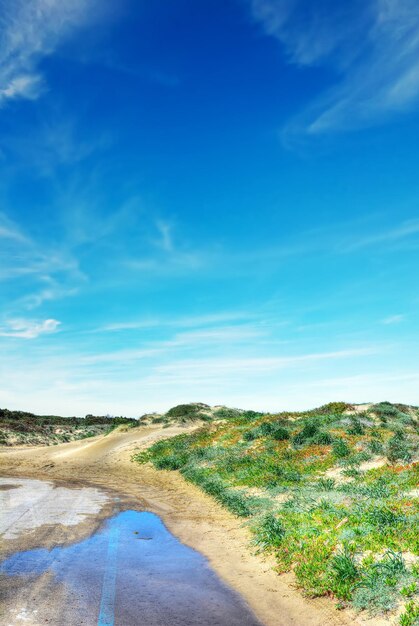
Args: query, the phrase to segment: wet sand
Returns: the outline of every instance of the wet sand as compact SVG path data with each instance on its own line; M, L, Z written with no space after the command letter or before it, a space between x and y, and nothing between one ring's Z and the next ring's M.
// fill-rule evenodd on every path
M134 626L143 622L150 626L163 626L168 623L178 626L200 624L204 626L262 626L241 597L219 579L202 555L179 542L165 527L158 516L151 513L125 510L102 522L97 530L81 541L68 541L67 530L82 523L83 519L98 515L113 496L103 491L86 487L71 489L38 480L17 479L8 493L9 507L4 493L1 499L3 528L6 541L14 540L28 531L35 533L45 526L61 526L63 545L14 552L0 562L0 588L2 622L11 626L23 622L31 626L52 622L56 626L108 626ZM21 509L26 497L29 506ZM0 479L6 487L7 479Z

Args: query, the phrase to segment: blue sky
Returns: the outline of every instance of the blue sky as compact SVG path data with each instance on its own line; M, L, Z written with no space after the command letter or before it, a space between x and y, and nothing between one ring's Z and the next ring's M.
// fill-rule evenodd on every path
M414 0L351 0L342 4L329 0L157 0L153 2L101 0L0 0L2 19L0 25L0 406L66 414L102 413L137 415L190 400L267 410L309 408L331 400L419 402L418 324L419 180L419 7Z

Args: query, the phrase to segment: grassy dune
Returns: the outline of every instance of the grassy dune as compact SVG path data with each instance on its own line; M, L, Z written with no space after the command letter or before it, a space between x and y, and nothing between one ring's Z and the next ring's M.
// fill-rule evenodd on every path
M182 435L155 443L152 447L134 457L140 463L150 462L159 470L180 471L185 479L197 485L236 515L242 517L252 530L255 549L275 554L278 574L292 570L301 589L309 596L332 596L338 607L350 606L376 615L392 612L400 626L419 624L418 462L418 426L419 412L416 408L385 403L367 407L352 407L344 403L332 403L317 410L304 413L283 413L275 415L225 409L216 410L211 421L194 434Z
M10 446L19 445L52 445L108 433L119 424L138 425L138 421L119 417L110 418L105 416L97 416L89 415L84 418L74 417L48 416L40 416L28 412L0 409L0 445Z

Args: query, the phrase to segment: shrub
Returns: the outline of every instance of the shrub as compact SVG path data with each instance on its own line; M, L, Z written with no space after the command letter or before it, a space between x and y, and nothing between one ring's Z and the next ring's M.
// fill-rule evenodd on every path
M335 487L335 480L332 478L330 478L323 477L318 480L317 486L318 484L319 489L326 491L332 491Z
M290 434L287 428L283 427L284 426L277 425L272 434L273 439L277 440L278 441L288 440L290 438Z
M391 491L387 482L382 476L374 482L363 487L361 491L366 496L373 498L378 498L382 499L387 498L391 495Z
M390 551L388 551L381 560L373 564L363 572L362 578L358 583L353 595L353 604L356 609L366 609L372 614L376 614L386 612L392 609L397 605L398 599L398 589L400 585L406 577L406 568L401 554Z
M382 454L384 450L383 444L381 442L374 438L367 442L367 447L370 452L374 454Z
M343 413L347 410L353 409L352 405L345 402L341 402L331 402L327 404L322 406L315 411L321 414L335 415L339 415Z
M396 606L397 602L397 597L392 588L386 585L385 581L376 576L367 582L361 581L355 589L352 598L353 607L359 610L366 610L372 615L388 612Z
M406 462L410 461L412 457L408 441L403 431L399 430L394 435L389 441L387 446L386 455L388 459L392 464L399 460Z
M358 418L352 417L351 418L351 422L347 430L348 434L353 435L361 435L365 433L365 428L362 423Z
M202 408L207 408L207 405L190 403L192 404L181 404L171 408L166 414L167 417L187 417L192 418L196 417Z
M292 442L296 445L303 445L308 442L320 431L320 425L315 419L311 419L306 421L301 431L294 435Z
M263 416L264 414L260 412L257 412L252 410L242 411L242 417L251 420L257 419Z
M256 439L261 436L260 431L258 428L254 428L250 430L245 432L243 435L243 439L247 441L252 441Z
M247 441L251 441L264 436L269 436L276 440L284 440L289 439L290 435L288 429L275 422L265 422L244 433L243 438Z
M251 499L240 493L229 490L221 479L216 476L210 476L203 470L193 467L187 467L183 469L182 473L186 480L194 483L226 507L234 514L240 517L247 517L251 515Z
M332 446L333 454L338 458L344 458L350 455L351 451L351 450L348 444L344 439L338 438L333 443L333 448Z
M250 501L247 497L242 494L226 489L217 499L225 506L234 514L240 517L249 517L252 512L250 505Z
M280 519L276 517L271 513L268 513L254 531L255 535L254 544L264 550L279 548L283 540L285 534L285 530Z
M330 445L334 442L334 438L329 432L325 431L319 431L311 438L311 443L319 445Z
M274 429L274 424L270 422L263 422L258 428L259 431L261 436L267 436L271 435Z
M405 516L403 514L395 512L387 506L383 506L381 507L375 507L365 512L365 517L369 523L380 528L388 526L393 526L405 520Z
M296 575L297 581L304 589L307 594L311 597L317 597L327 594L330 589L330 570L328 566L328 562L333 548L324 537L320 536L309 541L301 555L294 570Z
M359 571L354 556L346 545L345 545L343 549L334 556L331 561L331 565L333 580L333 587L336 594L339 598L346 600L350 599L355 581L359 578Z
M241 413L238 409L234 409L226 407L221 407L214 412L214 416L219 419L225 419L238 417L242 414Z
M187 459L186 455L171 454L169 455L160 457L155 460L154 464L157 469L164 470L178 470L183 467L187 463Z
M376 413L380 418L384 418L393 417L397 416L399 413L398 409L389 402L385 402L385 401L372 406L370 410Z

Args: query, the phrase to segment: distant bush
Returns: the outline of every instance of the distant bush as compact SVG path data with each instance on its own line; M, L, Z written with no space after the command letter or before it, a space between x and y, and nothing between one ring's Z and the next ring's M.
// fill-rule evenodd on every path
M397 419L403 421L410 421L410 416L405 413L400 411L398 407L388 402L382 402L372 406L370 410L375 413L384 424L390 419Z
M261 437L271 437L276 440L280 441L285 440L290 438L290 434L287 428L286 428L277 422L264 422L258 426L244 433L243 438L248 441L252 441Z
M193 415L199 412L199 407L194 404L181 404L173 407L167 411L166 415L169 417L181 417L186 416Z
M166 418L177 418L185 422L192 420L204 419L207 417L202 411L211 407L202 403L191 403L189 404L181 404L171 408L166 414Z
M10 411L6 409L0 409L0 428L9 434L5 438L8 444L13 445L24 443L28 443L32 445L48 445L52 443L65 442L108 433L114 428L122 424L129 427L138 425L137 419L121 417L87 415L86 417L65 417L50 415L36 415L32 413L20 411Z
M242 412L240 410L226 407L222 407L214 411L214 417L218 418L219 419L223 419L234 418L240 416Z
M312 411L319 414L328 415L332 414L333 415L338 415L343 413L348 410L353 409L353 407L351 404L344 402L331 402L324 405Z
M264 416L264 414L260 412L258 412L251 410L247 410L249 411L243 411L241 414L242 417L248 420L254 420Z
M333 443L334 439L333 435L327 431L321 429L321 419L311 418L306 421L301 431L294 435L293 440L292 439L294 445L299 446L306 444L329 445Z

